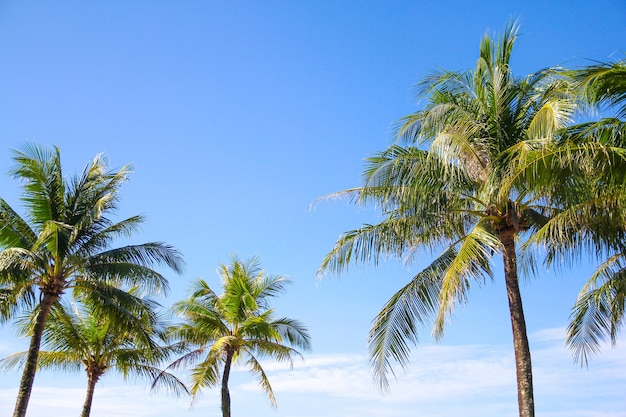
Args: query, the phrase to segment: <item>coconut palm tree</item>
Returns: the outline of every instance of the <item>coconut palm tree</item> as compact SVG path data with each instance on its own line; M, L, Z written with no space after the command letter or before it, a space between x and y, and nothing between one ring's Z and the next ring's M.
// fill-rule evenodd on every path
M106 158L100 154L87 164L81 175L67 179L62 175L60 149L26 144L21 150L14 151L15 166L11 173L22 182L26 216L22 217L4 200L0 198L0 314L4 320L10 319L20 312L37 311L31 339L16 402L14 417L25 417L36 370L41 340L47 319L53 306L66 293L89 302L96 311L109 309L113 305L126 306L131 310L136 298L129 297L124 289L136 286L150 293L168 290L167 279L151 267L165 265L180 273L183 264L181 256L171 247L159 242L132 245L116 248L111 248L114 238L127 238L135 232L143 221L143 216L136 216L115 222L109 217L117 210L120 186L128 179L130 167L126 166L117 171L108 171Z
M411 345L418 342L421 325L434 318L433 334L437 338L443 336L445 323L456 304L465 302L470 285L493 279L492 259L498 255L502 260L513 335L518 394L519 416L534 417L534 402L531 358L519 285L519 274L534 268L533 256L524 256L519 243L548 221L555 208L547 204L555 201L533 192L526 183L513 178L531 151L538 150L555 141L557 132L570 122L576 105L566 83L556 70L546 69L525 77L514 77L510 60L518 29L517 22L511 22L497 42L487 35L482 39L475 69L467 72L437 71L418 84L418 95L425 100L425 107L399 121L398 134L405 144L393 146L369 160L364 170L364 186L332 195L347 197L360 204L374 203L383 210L384 220L376 225L367 225L344 234L323 261L319 273L340 272L351 262L377 262L390 254L409 261L419 248L442 252L389 300L374 320L369 337L370 358L375 378L383 390L388 389L388 373L393 373L392 362L407 366Z
M198 281L192 286L190 297L173 305L173 311L183 319L183 323L170 329L169 335L187 344L191 350L171 364L167 369L178 369L191 365L189 391L194 398L202 388L221 384L221 407L223 417L231 417L229 382L231 367L239 362L259 379L260 386L267 394L271 405L275 407L277 403L267 376L258 360L263 357L292 362L294 357L302 354L293 347L309 350L310 346L310 337L304 325L298 321L288 318L274 318L274 311L270 306L271 299L283 292L288 281L284 276L268 276L261 270L257 257L245 262L234 256L230 265L221 265L218 270L225 291L218 296L203 279Z
M77 372L83 369L87 376L87 393L80 417L89 417L95 388L101 377L113 370L121 373L125 379L133 376L142 377L150 381L162 374L160 381L177 392L186 391L185 385L172 375L161 371L157 366L178 350L176 346L159 345L159 338L162 325L155 309L161 306L150 300L136 300L141 309L136 311L121 310L118 314L129 316L123 323L112 316L100 316L87 306L58 302L53 305L44 332L42 341L44 349L39 352L38 367ZM0 361L2 368L7 369L23 366L28 356L28 352L19 352ZM18 322L25 334L31 333L35 322L32 315Z

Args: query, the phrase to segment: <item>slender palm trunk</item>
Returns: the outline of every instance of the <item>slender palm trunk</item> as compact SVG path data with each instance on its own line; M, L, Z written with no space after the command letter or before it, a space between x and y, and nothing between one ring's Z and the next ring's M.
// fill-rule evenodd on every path
M225 362L224 370L222 378L221 395L222 409L222 413L223 417L231 417L230 398L228 383L232 361L233 353L231 349L227 349L227 354Z
M41 341L46 322L51 310L53 304L58 300L59 296L52 294L44 294L42 301L40 303L40 309L34 326L24 370L20 384L13 417L25 417L35 377Z
M515 231L512 229L506 229L499 233L499 238L504 247L503 255L505 280L509 306L512 327L517 381L519 417L534 417L534 405L531 358L521 297L519 286L515 245Z
M95 387L102 373L98 371L88 370L87 369L88 379L88 384L86 397L81 415L81 417L89 417L92 404Z

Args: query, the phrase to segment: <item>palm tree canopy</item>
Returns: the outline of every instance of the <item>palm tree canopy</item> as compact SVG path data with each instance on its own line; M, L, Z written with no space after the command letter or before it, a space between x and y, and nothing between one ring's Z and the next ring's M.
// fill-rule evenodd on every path
M234 363L240 363L258 378L262 389L267 393L272 405L276 403L269 381L259 362L261 357L269 357L275 360L292 362L295 357L302 354L294 348L310 349L310 337L305 326L298 321L288 318L275 318L274 311L270 306L271 299L281 294L289 282L286 277L266 275L261 269L257 257L245 262L234 256L230 265L220 265L218 270L224 291L219 295L212 290L206 281L198 280L190 290L190 298L173 304L173 310L184 322L169 329L170 337L180 340L191 350L174 362L169 368L182 368L191 365L191 377L190 391L194 398L201 388L213 386L219 383L226 357L230 354Z
M177 272L182 272L183 263L181 255L171 246L158 242L112 248L113 240L129 237L138 230L144 219L141 215L115 222L110 217L118 208L120 186L129 179L130 165L115 171L108 171L106 156L98 155L86 166L81 175L66 180L61 169L61 157L59 149L28 145L14 153L15 168L10 172L20 180L23 190L22 200L26 210L26 216L22 217L4 200L0 198L0 312L3 319L9 319L18 311L31 309L37 304L34 290L38 289L43 293L61 294L71 288L77 296L106 298L105 293L113 288L140 286L153 293L168 291L168 283L164 276L151 267L164 264Z
M157 311L160 306L152 300L139 297L132 290L130 295L137 298L134 309L130 311L120 306L118 314L105 316L98 315L91 306L58 302L54 305L46 325L43 337L43 350L39 352L38 367L71 372L86 371L88 383L88 408L82 415L88 415L94 388L101 377L111 371L119 372L125 379L135 377L150 381L161 375L159 383L177 394L188 391L183 383L170 373L164 372L158 367L172 355L181 352L178 345L164 345L160 343L163 329L163 321ZM18 352L0 361L1 369L8 369L24 366L29 352ZM16 323L24 335L32 334L36 317L35 313L25 316ZM122 315L128 316L127 320L121 321L117 318Z

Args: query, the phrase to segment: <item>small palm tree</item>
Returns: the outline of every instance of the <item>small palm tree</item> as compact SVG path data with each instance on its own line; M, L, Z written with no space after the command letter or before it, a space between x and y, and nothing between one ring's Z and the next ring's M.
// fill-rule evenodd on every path
M166 277L151 268L156 265L165 265L180 273L184 262L178 252L168 245L158 242L110 248L114 239L131 236L143 221L143 216L134 216L118 222L112 221L109 216L117 209L120 187L128 178L130 167L126 166L117 171L108 171L106 158L100 155L87 165L80 176L74 176L67 180L62 174L60 149L26 145L23 149L14 152L15 167L11 173L22 181L24 202L27 212L25 217L20 216L5 200L0 199L0 318L7 321L20 312L37 311L13 417L25 417L35 375L42 335L53 305L67 292L91 304L96 311L110 309L112 305L126 306L131 311L136 298L128 297L123 288L137 287L150 293L168 290ZM119 310L111 309L110 315Z
M274 318L274 311L270 306L270 299L283 292L288 281L285 277L264 275L256 257L244 263L234 256L230 265L221 265L218 271L221 277L224 292L218 296L203 279L196 282L188 299L175 303L172 308L183 320L182 324L172 327L169 331L170 336L188 345L192 349L170 365L167 369L178 369L192 364L190 392L193 397L203 388L221 384L221 405L223 417L231 417L230 396L228 384L232 365L239 362L259 378L260 385L267 394L272 407L277 403L268 379L259 361L260 357L268 357L280 361L293 361L294 357L302 354L289 345L305 349L310 349L310 337L305 327L298 321L288 318Z
M373 202L384 211L385 219L377 225L367 225L342 235L320 266L320 275L327 271L340 272L351 262L370 261L377 263L382 256L394 255L402 259L410 259L419 247L442 253L389 300L375 319L369 338L370 357L375 376L382 390L388 388L387 376L393 360L405 367L409 360L410 344L418 342L420 327L434 316L434 335L438 338L443 335L445 322L457 304L465 302L471 285L493 279L492 257L501 256L512 324L520 417L534 417L534 402L531 359L518 276L534 265L532 257L522 256L520 243L545 223L560 206L549 204L554 191L538 194L529 188L532 178L523 183L513 174L526 164L532 151L539 151L557 141L557 133L571 121L576 105L568 84L556 70L547 69L525 77L514 77L510 61L519 26L513 21L497 42L487 35L481 40L475 71L437 71L419 84L419 95L426 100L425 108L402 119L399 125L399 137L405 140L406 146L395 145L369 160L364 173L364 186L335 194L360 203ZM532 169L542 169L537 163Z
M138 300L137 305L143 307L138 311L120 311L119 314L128 316L128 320L122 322L111 316L100 316L87 306L69 305L59 302L54 305L47 322L43 337L44 350L39 351L38 367L47 368L78 372L83 368L87 376L87 392L81 415L86 417L90 415L95 387L101 377L112 370L121 373L125 379L131 376L142 377L150 381L161 375L160 381L177 392L186 391L185 385L171 374L162 372L157 366L177 351L175 346L163 346L159 344L160 321L155 311L159 306L152 300ZM19 352L0 361L4 370L24 365L29 352ZM24 333L31 333L33 328L33 317L27 317L20 323Z

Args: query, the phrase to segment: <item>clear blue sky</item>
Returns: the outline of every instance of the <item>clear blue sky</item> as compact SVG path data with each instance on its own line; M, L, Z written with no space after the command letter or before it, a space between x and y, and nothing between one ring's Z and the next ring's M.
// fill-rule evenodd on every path
M260 1L4 1L0 2L0 195L18 208L19 185L5 174L11 165L11 151L27 141L60 146L66 173L78 172L97 153L106 152L113 167L134 163L135 172L123 190L120 217L143 213L148 220L134 242L164 241L178 247L188 263L184 276L169 275L172 290L164 305L183 297L190 282L202 276L219 289L216 267L235 253L244 258L258 255L266 272L290 276L294 283L276 305L279 314L303 320L311 330L314 350L290 370L266 364L279 404L278 411L271 408L246 372L235 372L232 384L233 416L330 417L423 416L507 417L517 415L513 357L504 285L499 280L472 291L468 305L459 307L441 342L434 344L428 328L409 368L400 370L388 396L379 395L371 378L366 358L366 337L370 323L385 301L421 267L406 268L394 259L378 267L354 267L346 274L316 282L316 269L340 233L375 219L373 212L340 202L309 205L324 194L359 185L363 159L393 143L392 122L418 109L410 88L435 67L460 70L473 68L482 34L500 32L512 16L521 19L521 34L513 57L514 73L523 75L551 65L573 66L625 56L626 4L622 1ZM535 371L535 394L538 416L626 417L626 347L622 337L615 348L606 347L586 370L575 365L562 343L570 307L593 266L584 265L560 272L548 271L524 283L523 291ZM144 384L131 385L107 375L97 387L92 417L155 417L219 415L218 391L208 389L190 411L188 399L148 394ZM85 391L84 375L39 373L29 408L29 417L79 415ZM0 415L11 415L19 373L0 374ZM0 328L0 358L25 347L27 342L16 339L10 324Z

